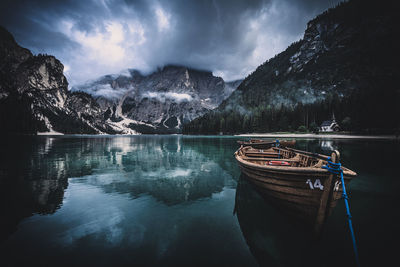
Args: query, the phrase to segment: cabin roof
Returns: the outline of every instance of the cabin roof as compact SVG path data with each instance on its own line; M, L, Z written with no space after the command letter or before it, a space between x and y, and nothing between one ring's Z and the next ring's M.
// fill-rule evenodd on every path
M332 122L331 120L326 120L328 121L323 121L321 125L321 127L328 126L329 126L333 123Z

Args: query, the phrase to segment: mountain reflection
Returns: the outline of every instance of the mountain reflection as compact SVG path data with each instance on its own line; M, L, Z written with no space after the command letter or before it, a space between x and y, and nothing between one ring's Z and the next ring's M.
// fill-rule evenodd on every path
M85 183L101 188L105 193L127 194L133 198L139 197L143 194L147 194L168 205L172 205L207 197L222 190L226 186L234 187L231 177L237 175L237 168L232 155L234 147L226 148L217 140L187 140L181 136L139 136L135 137L34 137L20 137L17 141L5 140L3 145L4 149L0 159L1 206L3 213L2 239L14 230L19 221L35 213L44 214L54 213L63 203L64 193L68 186L68 182L81 176Z
M191 146L185 145L182 141L183 137L178 136L166 137L161 139L156 137L144 137L121 140L114 138L108 146L110 153L110 162L117 165L120 170L118 173L112 172L112 177L105 167L103 173L96 172L96 178L89 182L104 188L105 192L110 192L127 193L135 198L142 194L148 194L168 205L175 204L185 201L195 200L204 197L209 197L213 194L221 191L230 175L225 171L215 162L205 155L198 152ZM217 151L215 147L210 147L209 153ZM108 182L113 179L112 183Z
M31 138L20 138L17 143L12 140L6 140L2 145L3 150L0 157L0 195L2 216L1 225L1 239L7 238L8 234L14 231L19 221L26 217L30 216L34 213L48 214L53 213L59 208L63 200L64 192L68 185L67 177L65 171L65 160L59 160L58 155L51 155L52 148L54 140L50 138L39 140L33 144Z

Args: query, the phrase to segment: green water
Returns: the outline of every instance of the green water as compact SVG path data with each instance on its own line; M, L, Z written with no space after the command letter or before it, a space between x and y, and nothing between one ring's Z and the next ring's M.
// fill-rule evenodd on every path
M60 265L99 266L144 266L149 265L168 266L211 266L215 265L242 266L350 266L354 264L351 242L347 227L343 202L338 203L326 225L320 240L313 240L310 233L295 220L261 197L255 189L241 175L233 156L239 138L228 137L150 136L64 136L60 137L23 137L1 140L0 174L1 222L0 238L1 266L39 266ZM349 185L350 203L362 266L385 266L397 259L395 242L399 233L398 192L399 185L398 164L400 145L394 141L379 141L297 140L296 148L328 154L331 149L339 149L345 166L357 172L359 176Z

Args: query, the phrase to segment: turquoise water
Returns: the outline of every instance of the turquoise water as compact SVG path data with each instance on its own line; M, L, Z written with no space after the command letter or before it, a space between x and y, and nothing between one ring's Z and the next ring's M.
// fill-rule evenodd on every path
M314 240L306 229L261 196L241 175L233 156L238 138L228 137L152 136L73 136L51 137L21 137L17 139L3 139L0 163L1 222L0 243L2 266L90 265L95 266L193 265L266 266L352 266L353 261L351 242L346 224L344 206L341 201L329 219L319 240ZM397 191L400 184L397 166L400 144L393 141L372 141L298 140L296 148L328 154L331 149L340 149L344 165L360 174L349 186L350 202L361 261L364 266L384 265L396 259L396 248L390 245L397 240L399 219L398 212L399 195Z

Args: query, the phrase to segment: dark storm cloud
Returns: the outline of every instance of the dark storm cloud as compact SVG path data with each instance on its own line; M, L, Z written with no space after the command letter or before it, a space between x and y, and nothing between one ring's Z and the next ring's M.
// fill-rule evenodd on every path
M244 77L267 59L282 51L292 42L301 38L308 20L324 10L335 5L339 1L317 0L304 0L300 1L290 0L205 0L201 1L175 0L89 0L85 1L73 0L60 1L48 0L7 0L0 3L0 23L13 33L19 43L37 53L53 54L63 62L66 67L66 73L71 84L79 83L109 73L114 73L126 68L135 68L146 72L167 64L179 64L197 68L210 70L228 80Z

